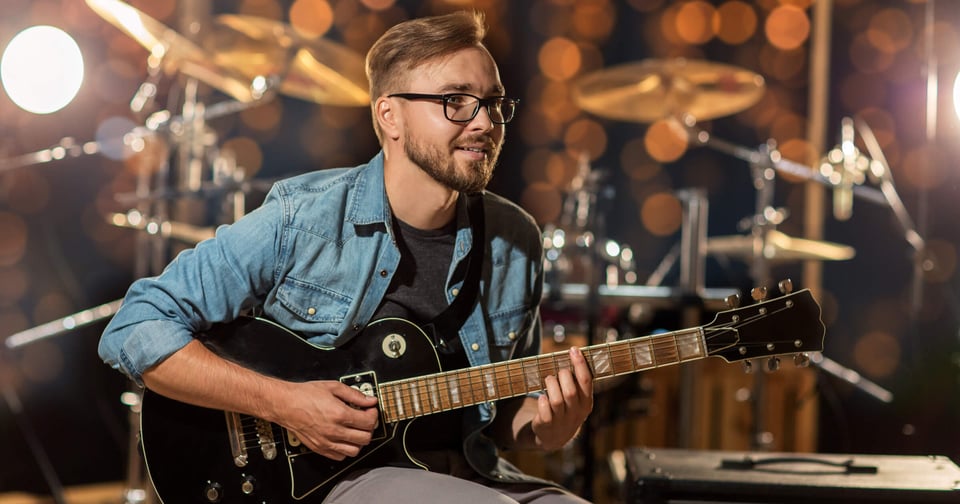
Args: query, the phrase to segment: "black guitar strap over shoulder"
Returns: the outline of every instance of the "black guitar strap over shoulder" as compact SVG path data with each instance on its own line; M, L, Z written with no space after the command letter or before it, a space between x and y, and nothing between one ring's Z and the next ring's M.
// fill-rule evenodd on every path
M485 224L482 192L467 196L466 204L473 238L473 244L467 259L467 270L460 291L448 307L421 328L432 338L436 347L441 351L451 351L458 347L450 343L458 341L458 331L467 317L470 309L477 297L486 245L485 236Z

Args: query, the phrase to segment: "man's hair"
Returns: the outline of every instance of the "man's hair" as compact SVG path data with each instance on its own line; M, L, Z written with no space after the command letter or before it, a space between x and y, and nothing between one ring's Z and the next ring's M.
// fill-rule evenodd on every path
M418 18L402 22L390 28L378 39L367 53L366 62L366 72L370 87L371 107L373 114L373 125L378 138L383 141L381 129L376 119L375 106L376 100L384 94L407 91L400 87L405 84L411 70L423 63L470 47L483 47L482 41L486 33L485 19L482 12L459 11L444 15Z

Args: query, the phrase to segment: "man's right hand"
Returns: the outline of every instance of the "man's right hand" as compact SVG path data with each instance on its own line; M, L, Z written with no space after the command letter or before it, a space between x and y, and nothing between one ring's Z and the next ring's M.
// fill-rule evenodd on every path
M289 429L309 449L328 458L339 461L356 455L372 440L372 431L377 427L379 416L376 397L368 396L357 390L337 381L314 381L299 383L292 383L285 404L276 405L277 422Z

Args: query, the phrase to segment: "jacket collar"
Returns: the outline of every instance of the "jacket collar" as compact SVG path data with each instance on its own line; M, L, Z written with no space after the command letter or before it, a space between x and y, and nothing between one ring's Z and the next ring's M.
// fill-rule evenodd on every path
M365 225L377 223L381 223L389 229L392 216L387 199L385 187L383 163L384 159L382 150L365 165L361 165L356 177L354 190L348 202L348 208L346 220L356 225Z

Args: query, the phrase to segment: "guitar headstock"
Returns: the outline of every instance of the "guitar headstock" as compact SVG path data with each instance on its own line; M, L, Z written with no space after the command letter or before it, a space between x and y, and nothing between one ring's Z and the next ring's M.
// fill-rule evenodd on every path
M825 327L821 320L821 309L809 290L805 289L793 293L790 281L782 281L779 287L783 295L772 299L766 299L766 288L756 288L751 291L751 296L756 302L751 305L719 312L712 321L703 328L708 355L721 357L728 362L746 361L770 356L767 365L768 369L773 370L779 366L778 356L794 354L798 365L807 365L806 353L822 351Z

